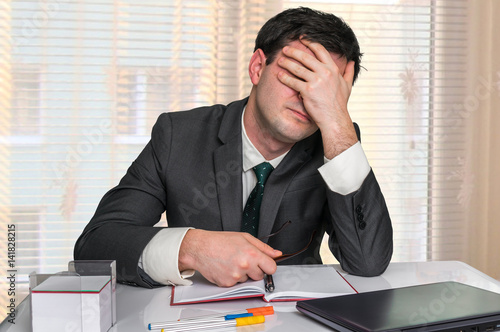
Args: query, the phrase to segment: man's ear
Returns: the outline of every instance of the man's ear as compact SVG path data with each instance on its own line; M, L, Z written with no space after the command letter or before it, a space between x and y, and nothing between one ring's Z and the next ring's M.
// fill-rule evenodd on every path
M266 58L263 51L261 49L257 49L252 56L249 63L249 76L253 85L257 85L260 80L261 75L263 70L265 66Z

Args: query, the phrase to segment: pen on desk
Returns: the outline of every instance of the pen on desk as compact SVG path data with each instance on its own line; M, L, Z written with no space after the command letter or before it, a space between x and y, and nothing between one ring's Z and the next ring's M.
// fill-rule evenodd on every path
M249 308L241 310L215 314L199 316L181 319L173 321L151 323L147 326L149 330L161 329L174 323L195 323L199 321L207 320L224 318L231 315L252 314L255 316L262 315L274 315L274 306L265 306L263 307L257 307Z
M224 321L203 323L197 322L198 323L186 326L175 327L163 329L160 331L165 332L181 332L197 330L218 328L223 327L242 326L258 324L265 322L265 318L264 315L254 316L238 318Z
M249 313L253 313L254 317L256 315L272 315L274 314L274 310L273 306L266 306L262 307L259 307L249 308L241 310L215 314L201 316L186 318L181 319L181 321L194 320L203 319L213 317L221 317L232 314Z
M237 314L230 314L223 316L217 317L213 317L201 318L189 320L182 320L166 322L156 323L152 323L148 325L148 329L151 330L161 329L174 328L174 327L178 328L186 326L193 326L202 323L220 322L228 320L233 320L237 318L251 317L255 315L252 313L241 313Z
M266 274L265 279L265 288L266 292L273 292L275 289L275 287L272 275L268 274Z

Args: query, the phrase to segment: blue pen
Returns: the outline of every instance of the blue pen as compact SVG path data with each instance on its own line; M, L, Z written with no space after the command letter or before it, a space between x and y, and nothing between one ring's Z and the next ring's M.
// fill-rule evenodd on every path
M249 317L253 316L253 313L242 313L238 314L229 314L221 317L205 318L201 317L199 318L190 318L189 320L181 321L173 321L167 322L151 323L148 325L148 329L151 330L173 328L177 328L195 326L201 323L207 323L218 322L237 319L235 318Z

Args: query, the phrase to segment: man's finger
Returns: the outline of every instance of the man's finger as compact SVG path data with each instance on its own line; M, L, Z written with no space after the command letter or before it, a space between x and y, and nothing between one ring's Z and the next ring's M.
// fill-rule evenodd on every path
M290 59L292 59L299 63L303 66L311 70L314 70L315 61L317 61L317 59L315 55L304 51L304 50L299 49L292 46L286 45L282 50L283 54Z
M262 280L264 277L264 273L260 268L258 269L254 269L248 272L248 277L253 280Z
M294 90L298 92L301 92L304 87L306 83L300 79L293 77L285 71L282 71L278 73L278 80L285 85Z
M248 234L247 239L249 242L262 252L268 256L273 258L282 255L282 252L273 248L267 244L256 238Z
M322 44L310 41L304 38L300 38L300 42L310 49L318 60L323 63L327 63L331 62L331 58L330 54Z
M302 81L308 81L311 77L312 72L306 67L302 64L289 58L285 57L281 57L278 61L278 65L285 70L285 73L290 76L298 79Z

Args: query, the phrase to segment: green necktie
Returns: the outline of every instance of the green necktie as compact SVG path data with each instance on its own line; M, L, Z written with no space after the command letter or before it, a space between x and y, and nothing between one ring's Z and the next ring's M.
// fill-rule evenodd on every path
M264 185L268 177L273 169L274 169L272 165L267 162L264 162L254 167L253 169L257 177L257 183L252 191L249 196L247 202L243 211L242 224L241 231L249 233L257 238L258 231L260 210L262 199L264 192Z

